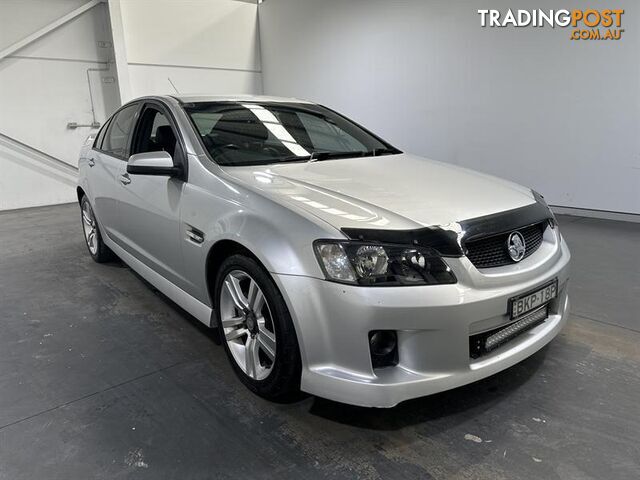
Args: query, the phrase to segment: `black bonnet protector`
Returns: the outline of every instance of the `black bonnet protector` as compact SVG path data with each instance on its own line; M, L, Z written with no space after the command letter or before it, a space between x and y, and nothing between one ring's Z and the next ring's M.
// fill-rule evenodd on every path
M469 241L515 230L545 221L554 221L554 217L546 205L537 200L536 203L515 209L459 222L460 230L458 231L437 226L408 230L389 230L350 228L342 228L342 232L350 239L364 241L396 244L413 245L436 249L442 256L455 257L462 257L465 253L464 244Z

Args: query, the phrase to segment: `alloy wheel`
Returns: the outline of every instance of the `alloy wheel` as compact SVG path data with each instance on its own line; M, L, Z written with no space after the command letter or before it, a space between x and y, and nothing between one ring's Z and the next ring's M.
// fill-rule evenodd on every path
M82 215L84 235L88 247L92 255L96 255L98 250L97 226L91 206L88 201L84 201L82 205Z
M237 365L246 375L255 380L262 380L268 377L273 368L276 356L276 337L274 324L268 303L262 291L255 280L246 272L239 270L233 270L226 275L221 288L219 301L220 315L224 337L228 347Z

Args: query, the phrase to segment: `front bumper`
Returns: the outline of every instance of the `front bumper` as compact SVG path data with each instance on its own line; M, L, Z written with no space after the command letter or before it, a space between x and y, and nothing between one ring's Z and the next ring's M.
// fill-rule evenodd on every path
M350 404L373 407L391 407L402 401L447 390L487 377L513 365L532 355L555 337L567 321L569 309L568 286L570 252L556 231L546 234L544 244L536 253L510 269L496 269L480 272L465 258L447 260L459 280L455 285L408 287L361 287L344 285L309 277L282 275L273 275L287 302L296 328L303 361L301 390L326 398ZM558 297L549 305L549 316L542 324L520 335L483 357L471 359L469 348L469 336L509 323L507 304L509 299L545 283L554 277L558 277L559 287ZM372 330L397 330L399 361L397 366L378 369L372 367L369 347L368 334Z

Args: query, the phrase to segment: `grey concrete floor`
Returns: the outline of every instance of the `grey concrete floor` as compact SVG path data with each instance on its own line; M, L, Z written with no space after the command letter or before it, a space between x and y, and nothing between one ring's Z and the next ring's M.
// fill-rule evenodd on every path
M556 340L528 360L489 379L448 392L407 402L391 410L359 409L311 397L290 405L272 404L252 395L235 378L221 349L208 331L121 264L93 264L83 243L77 206L67 205L0 213L0 479L87 479L142 478L157 479L252 478L350 478L631 479L640 478L640 224L561 217L561 228L573 251L572 314L569 324Z

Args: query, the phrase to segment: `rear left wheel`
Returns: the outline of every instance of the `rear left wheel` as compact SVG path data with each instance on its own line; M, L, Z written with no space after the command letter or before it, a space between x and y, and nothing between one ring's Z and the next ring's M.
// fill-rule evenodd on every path
M111 250L104 244L99 227L97 223L93 209L86 195L82 197L80 204L81 208L81 215L83 230L87 247L93 260L99 263L104 263L112 260L115 256Z

